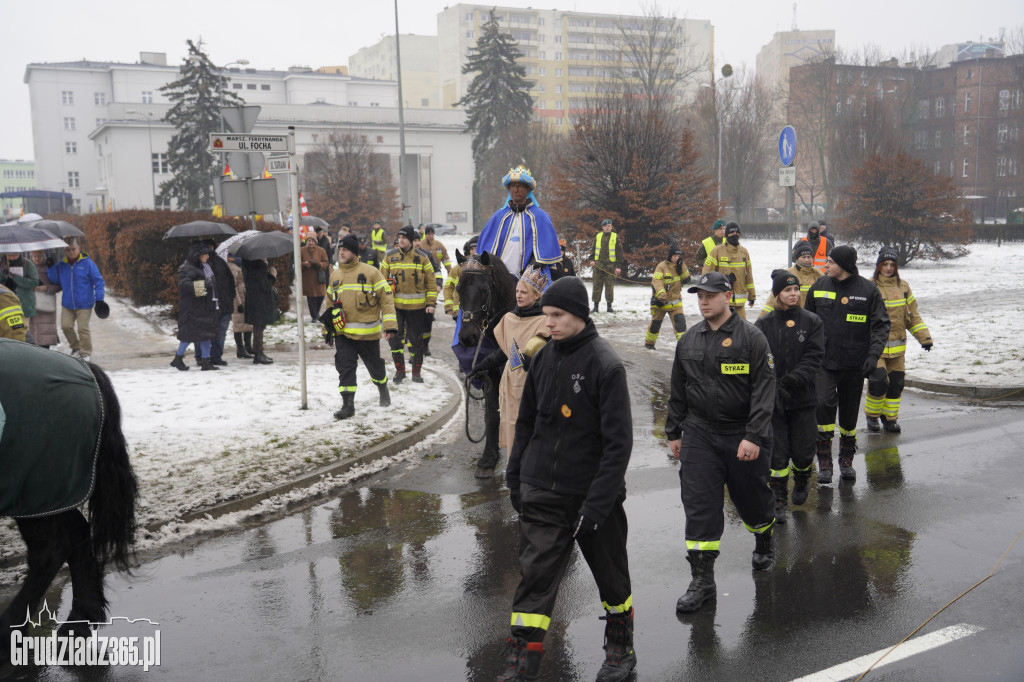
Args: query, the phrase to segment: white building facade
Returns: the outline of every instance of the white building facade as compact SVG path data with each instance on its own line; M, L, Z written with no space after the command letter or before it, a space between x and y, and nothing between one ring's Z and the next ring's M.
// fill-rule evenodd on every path
M405 108L442 108L438 81L438 36L424 36L402 33L399 45L401 57L402 95ZM356 53L350 56L348 66L350 75L354 77L391 81L398 81L395 36L385 37L373 45L359 49Z

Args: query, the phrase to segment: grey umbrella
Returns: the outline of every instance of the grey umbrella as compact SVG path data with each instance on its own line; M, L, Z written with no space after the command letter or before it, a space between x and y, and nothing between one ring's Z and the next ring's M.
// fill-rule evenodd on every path
M229 248L230 251L243 260L256 260L266 258L274 258L293 253L293 238L289 233L278 231L271 231L258 234Z
M174 226L165 233L163 239L176 238L193 238L206 236L223 235L235 235L236 231L226 224L200 220Z
M66 243L45 230L36 228L29 224L10 223L10 224L0 225L0 252L14 253L67 247Z
M74 225L65 221L44 219L25 223L21 223L38 229L42 229L58 237L64 238L67 237L85 237L84 233Z
M319 217L311 216L302 216L300 220L300 224L302 225L325 228L329 226L328 222Z

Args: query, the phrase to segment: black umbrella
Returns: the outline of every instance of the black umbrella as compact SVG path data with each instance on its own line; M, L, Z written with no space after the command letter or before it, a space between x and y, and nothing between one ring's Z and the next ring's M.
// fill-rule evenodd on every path
M302 225L325 228L329 226L328 222L318 217L312 216L302 216L300 220L300 224Z
M174 226L168 230L162 239L177 238L193 238L206 236L223 235L232 235L236 234L236 230L225 224L202 220Z
M12 223L0 226L0 252L16 253L67 247L66 243L45 230L36 228L29 224Z
M44 219L27 223L21 223L38 229L42 229L58 237L64 238L67 237L85 237L84 233L78 228L72 224L65 221Z
M229 248L229 251L244 260L252 260L276 258L293 252L293 238L289 233L278 231L264 232Z

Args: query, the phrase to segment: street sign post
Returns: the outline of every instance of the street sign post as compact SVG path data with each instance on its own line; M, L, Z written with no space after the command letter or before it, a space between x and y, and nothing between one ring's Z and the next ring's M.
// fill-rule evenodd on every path
M796 134L793 126L787 125L781 131L778 144L779 152L779 157L783 167L779 169L779 186L787 188L787 218L788 230L786 263L790 259L792 251L792 240L795 227L794 223L795 203L796 168L792 165L796 155Z
M293 153L289 143L289 135L268 135L221 133L210 133L210 141L209 150L213 152L276 152Z
M779 169L779 187L795 187L796 183L796 167L783 167Z

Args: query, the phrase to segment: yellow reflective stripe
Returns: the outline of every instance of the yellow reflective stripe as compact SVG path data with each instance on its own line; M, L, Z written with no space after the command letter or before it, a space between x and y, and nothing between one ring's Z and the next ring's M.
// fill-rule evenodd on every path
M884 400L884 397L874 397L869 394L865 400L865 415L872 417L877 417L881 414Z
M602 601L602 605L607 612L612 613L627 613L632 607L632 594L622 604L616 605L610 605L606 602Z
M511 615L511 626L530 627L547 630L550 624L551 618L542 614L533 614L529 613L513 612Z
M894 307L905 306L907 303L906 299L900 298L901 299L884 300L885 306L888 308Z
M356 386L339 386L339 393L345 393L349 392L353 393L356 392L357 388Z
M702 541L686 540L687 550L712 551L718 551L720 548L720 541Z
M386 323L390 322L395 323L397 322L397 316L394 314L385 314L383 317L383 322Z
M835 423L830 424L818 424L817 427L819 433L834 433L835 427Z
M678 307L682 306L682 300L676 300L665 303L659 303L651 306L652 310L669 310Z
M775 309L774 307L766 303L762 309L763 312L769 313L774 311Z
M832 291L828 291L816 290L814 293L814 298L823 298L836 299L836 293Z
M804 468L797 467L795 464L791 464L791 469L795 472L808 472L812 469L813 463L812 464L808 464L808 466Z
M659 272L655 272L653 276L653 279L660 280L664 278L664 277L663 273Z
M846 317L846 322L864 323L868 320L866 315L855 314L849 313Z
M734 262L726 260L719 260L717 264L721 267L746 268L746 261Z
M649 329L645 334L645 342L649 344L654 344L658 338L658 334L652 333Z
M882 410L883 414L888 418L895 420L898 414L901 398L889 398L885 398Z
M745 521L743 525L752 533L757 534L762 534L772 528L775 523L775 519L771 519L773 520L764 526L759 528L755 528L745 523Z
M924 323L920 323L911 327L909 331L912 333L916 333L927 328L925 324Z
M379 379L373 379L371 376L371 382L375 384L386 384L388 380L386 375L382 379L378 380Z
M790 469L788 465L785 469L778 470L774 469L770 469L770 477L775 478L785 478L789 476Z
M426 292L422 292L420 293L413 293L409 294L405 293L396 293L394 296L396 301L407 302L425 302L426 298Z
M841 436L856 436L856 428L850 430L840 427L839 430Z
M813 284L804 284L806 285L801 285L800 289L802 293L806 293L810 288Z
M746 286L746 288L750 289L754 289L754 284L752 283L748 283Z
M2 319L14 315L19 315L23 314L22 306L18 305L14 305L6 308L0 309L0 319Z
M374 292L378 292L384 290L385 288L389 288L387 281L383 279L381 279L373 285Z
M916 297L912 294L911 294L906 298L907 304L912 303L916 301Z
M392 262L387 264L390 269L406 269L417 270L426 269L433 274L433 269L427 264L425 269L423 264L418 264L410 262Z

